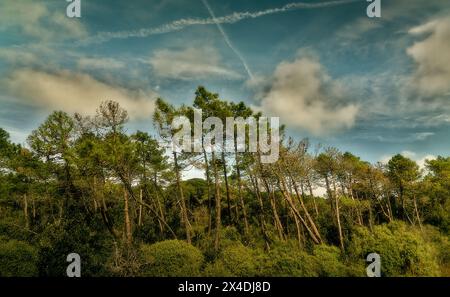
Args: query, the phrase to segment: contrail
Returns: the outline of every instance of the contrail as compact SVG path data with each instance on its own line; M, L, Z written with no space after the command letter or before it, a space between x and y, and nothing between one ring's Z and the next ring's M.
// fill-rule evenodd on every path
M234 46L228 36L219 22L217 22L217 19L207 0L202 0L203 3L209 12L213 20L216 24L220 32L229 48L232 50L241 61L250 79L253 80L253 75L244 58L241 54Z
M147 37L152 35L163 34L182 30L188 27L199 25L233 24L246 19L253 19L268 15L303 9L316 9L337 6L357 2L362 0L340 0L338 1L332 1L316 3L306 3L298 2L290 3L278 8L274 8L255 12L235 12L225 16L213 18L208 18L204 19L200 18L186 18L177 20L157 27L149 28L144 28L137 30L109 32L100 32L95 35L80 41L78 45L85 45L95 43L100 43L108 41L112 39L124 39L132 37L139 38Z

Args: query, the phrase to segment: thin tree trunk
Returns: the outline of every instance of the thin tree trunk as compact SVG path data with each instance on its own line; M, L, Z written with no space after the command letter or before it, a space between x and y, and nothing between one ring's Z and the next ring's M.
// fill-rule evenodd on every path
M316 197L314 196L311 183L309 178L308 176L306 180L307 182L307 186L308 186L311 198L313 201L313 203L316 215L316 219L319 215L319 213L316 201Z
M215 183L215 230L216 228L214 244L215 250L217 253L219 250L220 244L221 222L221 204L220 189L219 178L216 161L215 157L215 153L213 151L212 155L212 159L214 175Z
M413 194L413 199L415 211L419 226L422 231L422 225L418 209L417 205L417 201L416 196L417 195Z
M267 234L266 227L265 215L264 206L260 191L259 190L259 186L258 181L256 176L252 177L252 176L249 168L249 173L250 179L255 190L256 196L259 204L260 210L259 217L261 228L262 234L264 238L266 246L266 250L270 250L270 240Z
M173 152L175 166L176 178L176 182L177 186L181 205L182 219L185 226L186 236L187 242L191 244L191 238L190 225L187 212L186 204L183 191L181 184L181 179L179 169L177 156L176 152Z
M227 204L227 214L228 220L230 223L234 221L231 210L231 199L230 190L228 182L227 169L225 155L224 151L223 153L222 151L221 155L223 171L225 183L226 192Z
M278 176L279 180L279 186L280 190L294 213L300 220L305 228L306 228L311 238L316 244L320 244L321 242L320 238L317 238L317 237L308 225L304 218L301 215L297 209L287 188L285 182L283 178L284 177L280 175Z
M340 219L340 213L339 208L338 197L336 196L336 192L334 189L334 196L332 190L331 192L330 184L328 176L325 176L325 180L328 193L329 197L331 201L334 199L334 204L336 220L337 225L338 229L340 245L341 250L344 251L344 243L342 229Z
M126 189L124 189L124 214L125 226L125 230L127 242L130 246L132 243L132 231L131 222L129 214L129 202L128 193Z
M212 235L211 234L212 226L212 210L211 187L211 183L210 172L209 163L206 151L203 145L203 140L202 142L202 146L203 154L205 165L205 171L207 183L208 206L209 215L208 226L208 236Z
M26 229L29 229L30 225L29 220L28 207L28 203L27 194L25 194L23 195L24 203L24 213Z
M237 145L235 141L235 150L236 170L237 174L238 192L240 206L242 210L244 223L244 232L247 236L249 233L249 227L248 222L247 213L244 200L243 198L242 189L242 182L241 177L240 166L237 149Z
M140 192L140 197L139 195L140 201L139 209L138 222L138 226L141 226L142 224L142 211L143 205L142 207L143 195L143 191L141 187Z

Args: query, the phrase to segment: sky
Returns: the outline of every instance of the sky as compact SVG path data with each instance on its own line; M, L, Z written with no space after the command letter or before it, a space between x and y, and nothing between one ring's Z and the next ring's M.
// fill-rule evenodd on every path
M65 0L1 0L0 5L0 126L9 132L14 142L25 144L27 136L55 109L71 113L93 114L103 100L116 100L129 111L130 119L127 129L131 132L136 130L153 131L151 118L156 98L161 97L176 105L193 103L195 89L200 85L220 94L222 99L238 102L243 101L270 116L277 116L287 127L287 133L299 139L306 137L314 144L336 147L342 151L349 151L370 162L386 161L395 153L402 153L423 165L425 159L439 155L448 156L450 149L450 0L381 0L381 18L369 18L366 13L368 2L364 0L313 1L273 0L162 0L158 1L148 0L81 0L81 18L67 18Z

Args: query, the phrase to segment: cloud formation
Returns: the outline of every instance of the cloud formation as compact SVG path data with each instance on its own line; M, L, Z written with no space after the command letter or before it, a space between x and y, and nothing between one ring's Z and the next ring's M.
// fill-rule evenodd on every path
M83 57L78 60L77 65L79 68L84 69L100 69L115 70L126 67L125 63L122 62L112 58L105 58L99 57L93 58L87 57Z
M66 17L64 10L51 12L43 2L28 0L2 0L0 3L0 32L12 28L19 28L25 36L38 38L42 41L57 40L61 40L69 38L86 38L87 32L82 22L72 19Z
M13 72L11 76L1 82L5 90L12 96L18 99L29 103L33 105L51 110L61 110L71 113L93 114L102 101L109 100L117 101L122 107L126 109L132 119L141 119L150 118L154 109L154 101L156 94L140 90L134 91L120 87L109 85L99 81L89 75L67 71L62 71L51 73L31 69L23 68Z
M163 34L182 30L188 27L202 25L233 24L246 19L253 19L269 15L276 14L299 9L314 9L337 6L356 2L361 0L340 0L336 1L331 1L315 3L301 3L303 2L290 3L278 8L274 8L255 12L235 12L226 16L207 18L183 18L157 27L149 28L143 28L138 30L109 32L101 32L96 35L86 39L81 42L83 44L107 42L112 39L124 39L133 37L138 38L144 38L152 35Z
M165 78L180 79L205 79L211 77L218 77L228 79L236 79L241 78L241 75L232 70L221 67L221 59L217 50L211 47L197 47L199 48L189 47L181 50L172 50L166 49L155 51L148 62L152 67L155 75Z
M429 160L433 160L437 159L437 157L433 155L427 154L418 154L414 152L406 150L400 153L400 156L401 155L412 160L416 162L420 169L425 169L426 167L426 161ZM389 161L393 156L394 155L385 155L380 158L380 162L386 165Z
M318 61L308 58L298 58L292 62L282 62L277 66L270 84L269 89L263 97L261 103L262 109L273 116L278 116L282 122L289 124L295 127L304 129L316 135L326 134L338 130L352 127L355 122L359 107L355 104L340 102L342 91L337 83L332 81L326 74Z
M450 17L433 20L427 23L411 29L409 33L413 35L420 36L427 35L424 39L416 43L407 49L407 54L413 58L417 65L413 78L416 86L421 93L428 96L439 95L444 95L450 91L450 55L447 53L450 53Z

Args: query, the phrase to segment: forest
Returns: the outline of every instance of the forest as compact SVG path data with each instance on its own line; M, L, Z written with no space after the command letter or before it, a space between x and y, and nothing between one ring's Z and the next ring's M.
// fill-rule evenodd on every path
M348 152L341 152L337 148L311 144L307 139L295 139L287 136L287 127L282 126L279 159L273 163L262 163L260 152L189 152L170 152L159 141L176 133L169 127L173 117L183 115L192 120L194 108L202 109L204 117L263 117L245 104L224 100L202 87L197 88L191 105L174 106L162 99L156 100L153 118L153 133L127 130L128 113L115 101L105 101L89 116L55 111L28 136L26 146L12 143L7 131L0 129L0 276L66 276L67 255L74 252L80 255L82 276L158 277L173 276L302 276L309 277L366 276L366 256L372 252L381 255L381 276L450 276L450 156L442 156L427 161L422 169L412 160L400 154L394 156L386 163L371 164ZM182 174L193 169L204 172L204 178L185 179ZM314 194L318 188L325 189L323 197Z

